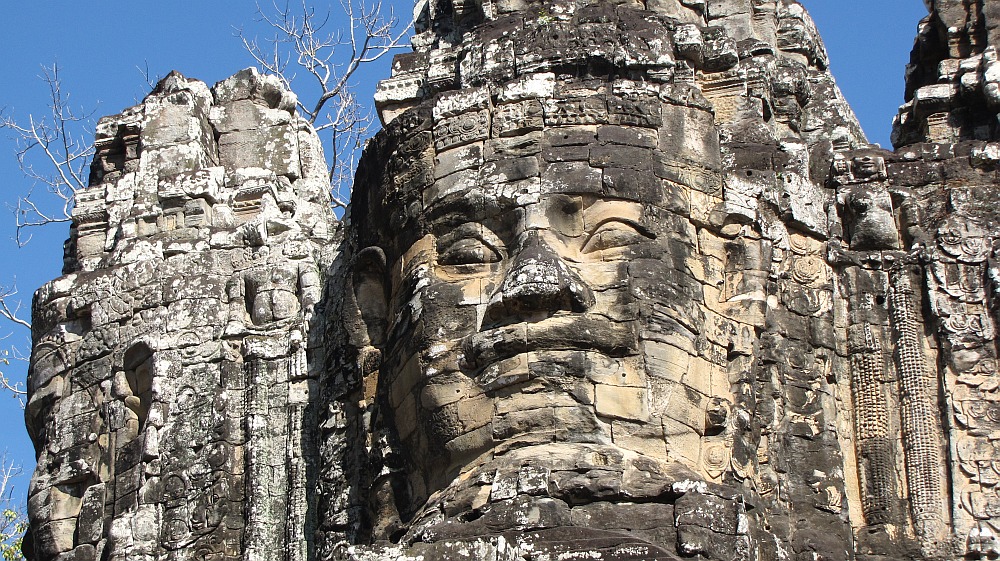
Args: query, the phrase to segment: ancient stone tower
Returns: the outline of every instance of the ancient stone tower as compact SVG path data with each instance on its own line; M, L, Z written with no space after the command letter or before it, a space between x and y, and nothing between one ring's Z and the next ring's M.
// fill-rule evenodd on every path
M274 80L246 70L210 88L176 74L169 75L142 104L99 122L90 186L77 200L63 277L40 288L34 301L31 396L25 417L40 457L30 493L29 559L222 559L222 553L267 560L276 543L295 543L295 557L305 559L312 528L307 519L309 461L315 460L316 372L306 360L314 309L322 294L321 280L336 246L323 156L315 132L294 114L295 98Z
M920 26L890 152L868 144L828 70L826 52L807 13L793 0L479 1L420 2L413 53L398 56L375 99L385 127L365 149L348 213L338 222L329 210L324 161L315 134L294 112L295 98L273 79L246 70L212 88L173 73L139 106L100 122L91 185L77 201L63 275L36 294L28 424L40 458L29 498L28 558L40 560L634 560L950 560L1000 557L1000 380L996 326L1000 318L1000 60L1000 7L989 0L933 0Z

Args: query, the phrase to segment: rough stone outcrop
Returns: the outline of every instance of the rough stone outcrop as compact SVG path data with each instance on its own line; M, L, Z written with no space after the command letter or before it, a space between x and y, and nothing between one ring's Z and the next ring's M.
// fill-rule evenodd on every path
M906 104L902 106L894 124L893 143L896 148L922 142L945 144L974 140L996 140L1000 134L996 118L1000 105L1000 63L996 52L1000 42L1000 6L987 0L964 1L954 0L933 0L931 14L920 22L918 34L906 75Z
M642 2L454 0L419 4L415 52L399 56L375 97L385 129L370 141L359 167L352 202L341 223L329 212L323 160L314 133L293 114L294 97L270 79L247 70L212 88L172 74L140 106L101 122L92 183L76 208L64 275L37 294L28 426L40 453L31 493L29 555L32 559L545 560L945 560L1000 557L998 319L1000 214L996 9L990 2L935 0L920 29L894 134L896 153L868 144L830 75L825 50L806 11L793 0L661 0Z

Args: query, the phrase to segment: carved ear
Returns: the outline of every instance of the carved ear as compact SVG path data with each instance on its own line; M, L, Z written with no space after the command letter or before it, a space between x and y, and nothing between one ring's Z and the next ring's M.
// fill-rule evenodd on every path
M363 250L356 256L352 269L352 280L354 296L370 345L379 347L383 345L387 334L388 322L388 289L386 259L384 252L380 248L372 246Z

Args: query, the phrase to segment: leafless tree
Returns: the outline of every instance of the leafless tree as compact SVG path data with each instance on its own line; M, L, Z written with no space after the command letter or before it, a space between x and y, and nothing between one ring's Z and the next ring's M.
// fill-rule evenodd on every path
M12 136L16 145L15 154L20 170L30 184L11 206L15 216L17 245L23 246L31 240L31 227L70 221L76 194L87 186L88 170L94 152L92 140L94 124L90 113L71 107L69 94L64 91L57 64L42 68L40 79L46 84L49 94L45 111L19 120L10 114L0 111L0 127ZM0 317L11 326L0 338L6 344L0 351L0 393L7 393L17 400L21 408L25 407L27 394L25 382L15 380L8 374L10 365L16 361L27 361L28 341L6 345L11 338L20 338L31 327L15 282L0 286ZM15 481L23 475L21 466L4 451L0 455L0 559L5 561L22 560L21 543L27 527L26 509L23 496L15 494Z
M301 91L314 93L300 98L299 110L325 139L330 163L329 174L335 206L346 206L358 153L375 123L371 107L359 100L354 90L357 69L409 44L406 38L413 21L404 26L384 0L339 0L342 13L334 17L332 10L319 11L305 0L274 0L269 11L257 5L259 20L274 33L263 42L241 30L238 34L246 49L263 71L277 75L290 87L297 77L296 71L302 71L306 88ZM31 239L31 227L69 221L76 193L87 186L89 164L94 153L92 113L74 108L60 78L58 64L42 68L41 78L50 90L45 114L30 114L22 121L0 111L0 128L11 132L17 144L16 155L21 171L32 183L14 205L18 244L23 245Z
M42 68L41 78L48 87L49 93L47 112L41 115L29 114L25 120L19 121L10 115L0 114L0 127L13 134L17 147L16 156L21 171L31 184L26 192L18 197L14 208L17 228L16 241L22 246L30 240L30 227L69 221L76 193L87 186L89 164L94 152L93 144L90 138L93 130L92 113L74 109L70 104L70 96L63 91L58 64ZM40 197L35 191L41 187L49 195Z
M23 300L19 297L16 283L9 286L0 286L0 317L10 323L14 330L1 337L0 340L6 340L15 337L20 329L25 329L30 333L30 322L23 317ZM20 407L25 408L27 393L24 382L12 380L5 371L13 361L23 362L27 361L27 356L23 351L24 346L17 344L12 344L7 348L0 349L0 388L19 401Z
M89 165L94 152L92 140L93 128L92 113L71 107L69 94L64 91L58 65L42 66L40 78L48 88L47 110L38 114L30 114L20 120L8 113L0 112L0 127L11 135L16 145L15 154L20 170L28 181L28 186L11 205L15 217L17 245L23 246L31 240L32 227L70 221L76 194L87 185ZM31 330L15 282L8 285L0 285L0 318L7 321L13 329L0 337L1 341L17 336L21 329ZM23 408L26 392L23 383L12 380L5 372L13 361L26 361L25 346L16 343L0 350L0 389L14 396Z
M377 61L396 49L408 46L407 35L413 22L403 26L390 7L381 0L339 0L342 13L335 19L331 10L318 11L305 0L274 0L269 11L257 4L259 19L273 31L273 36L263 41L249 36L242 29L237 32L245 47L263 71L279 76L289 88L296 79L296 70L305 72L305 81L315 95L299 98L299 110L324 139L328 152L331 188L335 206L347 206L358 153L374 124L373 113L369 106L359 101L354 91L356 71L363 65Z

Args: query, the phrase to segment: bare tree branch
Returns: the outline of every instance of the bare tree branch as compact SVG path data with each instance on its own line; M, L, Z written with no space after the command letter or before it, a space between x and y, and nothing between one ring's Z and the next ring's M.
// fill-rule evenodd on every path
M142 75L144 83L151 92L155 88L157 83L161 80L162 76L155 75L150 71L148 60L144 60L144 64L143 68L138 65L135 66L136 70Z
M0 127L11 132L17 144L16 156L20 170L33 184L26 194L19 197L14 207L17 230L17 243L21 246L31 240L27 228L53 223L69 221L76 193L87 186L88 168L95 149L87 134L92 134L91 112L76 111L69 105L69 95L63 92L57 63L43 68L41 78L48 86L49 94L48 114L43 116L29 115L26 122L16 120L13 116L0 114ZM51 197L38 198L36 190L40 185Z
M76 194L87 186L89 165L95 150L90 138L93 133L92 114L71 108L69 95L64 92L58 66L54 64L50 67L43 67L40 77L47 86L49 95L47 112L41 115L30 114L21 121L8 114L0 114L0 128L6 129L13 137L17 146L15 153L20 170L31 183L26 192L18 197L14 205L17 243L22 246L31 240L31 227L70 221ZM16 328L31 329L27 311L14 283L8 286L0 286L0 317ZM0 368L0 390L5 390L19 401L22 408L25 404L26 390L24 382L12 380L6 372L7 368ZM25 350L28 346L13 345L0 351L0 366L9 366L13 360L27 360ZM6 543L0 528L0 550ZM11 337L14 333L8 333L0 339ZM4 476L0 472L0 484ZM0 517L0 523L7 519Z
M12 324L27 329L30 333L31 323L21 315L23 302L18 296L17 286L13 284L8 287L0 286L0 317ZM0 389L4 390L20 402L20 407L24 408L26 404L27 391L24 382L14 381L4 372L5 368L0 371ZM12 361L27 361L28 357L19 346L12 344L9 349L0 349L0 365L9 366ZM11 331L0 338L0 340L5 340L14 335Z
M330 10L320 14L304 0L273 0L270 9L265 11L258 2L257 10L260 21L270 27L275 35L264 43L237 30L245 48L263 72L278 75L289 88L296 77L288 71L291 60L304 74L316 96L299 98L299 110L325 139L329 161L329 175L334 205L345 207L349 198L357 154L372 131L374 114L360 103L353 91L355 73L361 66L378 60L394 50L408 46L407 35L414 22L402 25L390 6L385 6L381 0L339 0L344 18L332 18ZM346 26L331 28L331 21L347 21Z
M15 284L9 287L0 286L0 316L15 324L19 325L30 330L31 326L30 322L19 316L22 306L22 300L16 299L14 305L10 302L19 294Z

